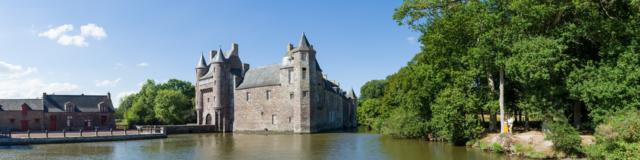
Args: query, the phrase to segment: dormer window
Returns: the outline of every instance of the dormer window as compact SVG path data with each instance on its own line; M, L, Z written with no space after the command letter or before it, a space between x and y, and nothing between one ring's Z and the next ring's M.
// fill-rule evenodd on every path
M28 111L30 110L28 105L26 103L22 105L21 108L21 112L23 115L27 115Z
M105 103L106 102L101 102L98 104L98 108L100 112L109 112L109 109Z
M75 104L71 102L67 102L64 104L64 108L66 112L75 112Z

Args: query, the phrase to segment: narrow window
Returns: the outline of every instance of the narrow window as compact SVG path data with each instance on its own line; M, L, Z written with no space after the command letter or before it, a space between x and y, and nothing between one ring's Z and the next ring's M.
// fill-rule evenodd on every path
M214 80L214 85L218 84L217 83L217 80Z
M290 92L290 99L293 99L294 97L294 93L292 92Z
M288 122L291 123L292 118L290 117L288 117Z
M302 53L301 56L301 58L304 62L306 59L306 53Z
M292 82L292 75L293 69L288 69L288 83L291 84Z
M277 118L275 114L273 114L272 117L272 124L276 124L276 118Z
M307 97L308 93L308 91L303 91L303 97Z
M272 91L268 90L266 92L266 99L269 100L271 96L271 92Z
M207 98L207 102L210 102L210 98Z
M213 100L214 104L216 101L216 97L214 95Z
M248 92L246 92L246 101L249 101L250 95L250 93Z
M302 79L306 79L306 72L307 72L306 68L302 68Z

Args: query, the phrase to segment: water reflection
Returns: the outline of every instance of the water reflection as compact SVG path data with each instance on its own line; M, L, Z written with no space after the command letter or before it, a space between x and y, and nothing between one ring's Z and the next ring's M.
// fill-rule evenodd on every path
M110 142L63 144L36 145L28 146L16 146L0 148L0 159L136 159L261 159L501 159L501 155L491 154L476 150L459 147L454 147L445 143L436 143L417 140L394 139L389 137L366 133L324 133L320 134L273 134L269 135L263 134L195 134L173 135L166 139Z

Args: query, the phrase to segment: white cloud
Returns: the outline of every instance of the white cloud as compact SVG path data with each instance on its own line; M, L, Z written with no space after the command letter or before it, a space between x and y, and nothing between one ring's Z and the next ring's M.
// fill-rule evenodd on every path
M103 28L94 24L88 24L80 27L81 31L81 35L85 37L92 37L98 40L102 39L107 37L107 35Z
M114 101L114 105L116 108L119 107L122 97L123 98L129 95L131 95L139 92L135 91L131 90L133 91L128 91L120 92L117 94L116 94L115 99L112 98L113 103Z
M80 47L84 47L88 46L88 43L86 42L84 37L82 36L77 35L75 36L61 35L57 42L60 44L65 46L72 45Z
M65 33L73 30L73 25L69 24L65 24L54 28L52 28L44 32L38 34L38 36L42 37L46 37L53 40L56 39Z
M0 61L0 80L18 78L37 72L37 68L33 67L26 67L26 68L19 65L10 64L2 61Z
M87 42L88 38L92 38L96 40L100 40L107 37L107 33L105 31L103 27L98 26L94 24L88 24L80 26L80 34L74 35L70 35L66 33L74 30L73 25L69 24L65 24L60 26L59 26L38 34L38 36L42 37L46 37L52 40L56 40L57 43L65 46L69 46L86 47L90 44Z
M139 65L137 66L144 67L148 67L150 64L146 62L142 62L136 65Z
M110 80L96 80L96 86L99 87L105 86L112 87L116 86L121 80L121 78L116 78L118 79Z
M37 68L33 67L23 67L19 65L10 64L5 62L0 62L0 97L5 98L32 98L41 97L43 92L54 93L70 93L79 89L78 85L70 83L59 83L61 82L48 83L40 79L36 78L29 78L27 77L33 73L37 72Z
M121 63L117 63L114 65L114 69L122 69L126 68L126 65L125 65Z
M410 44L418 44L418 39L415 37L408 37L407 40Z

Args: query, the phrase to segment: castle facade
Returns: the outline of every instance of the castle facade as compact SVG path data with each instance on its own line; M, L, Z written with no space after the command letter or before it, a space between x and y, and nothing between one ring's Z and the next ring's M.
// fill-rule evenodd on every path
M202 55L196 67L196 99L197 121L198 125L215 125L218 130L223 132L264 131L307 133L356 127L356 116L357 98L352 89L348 93L342 90L337 82L326 79L316 58L316 52L303 33L297 48L289 43L286 53L282 58L281 63L252 68L247 64L241 61L238 51L238 45L234 43L229 51L225 53L220 49L216 51L211 51L208 57Z

